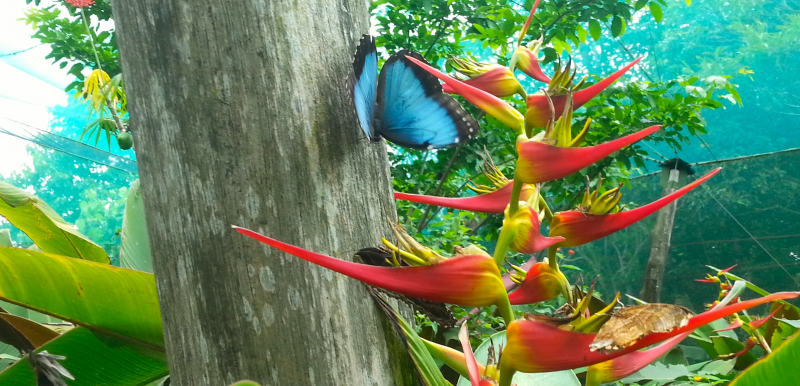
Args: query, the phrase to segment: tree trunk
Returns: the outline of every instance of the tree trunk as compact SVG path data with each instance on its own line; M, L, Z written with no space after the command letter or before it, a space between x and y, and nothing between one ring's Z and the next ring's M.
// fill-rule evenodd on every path
M387 218L396 218L385 146L370 145L358 128L345 81L359 36L368 30L367 2L354 0L114 1L114 11L145 205L173 385L226 385L240 379L251 379L266 385L398 385L416 382L405 361L397 361L399 343L360 283L279 252L233 231L230 225L240 225L307 249L349 260L357 249L375 245L387 231Z
M652 233L652 238L651 251L645 273L645 277L643 287L640 294L641 299L649 303L660 303L665 271L668 259L675 216L677 209L678 200L675 200L659 210L657 216L656 224ZM666 172L670 174L662 192L662 197L665 197L675 192L679 187L678 183L680 174L684 172L676 169L671 171L668 167Z

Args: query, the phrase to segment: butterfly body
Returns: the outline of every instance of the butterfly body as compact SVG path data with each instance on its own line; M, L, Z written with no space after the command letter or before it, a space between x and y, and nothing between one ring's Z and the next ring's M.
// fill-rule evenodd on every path
M475 136L479 129L478 123L450 96L444 93L441 86L435 77L406 58L411 57L424 61L421 55L413 51L403 50L392 55L386 62L378 76L377 67L377 53L372 35L364 35L355 54L354 63L353 96L360 126L370 140L377 141L382 137L401 146L418 149L430 149L441 148L458 144Z

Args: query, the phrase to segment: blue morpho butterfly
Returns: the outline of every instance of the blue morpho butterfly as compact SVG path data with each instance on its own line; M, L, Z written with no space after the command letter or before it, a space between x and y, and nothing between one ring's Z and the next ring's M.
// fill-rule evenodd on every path
M382 137L400 146L417 149L433 149L451 146L470 139L478 133L479 125L460 105L455 99L444 93L438 79L406 58L407 55L425 62L421 55L413 51L403 50L394 54L387 60L378 77L377 64L377 54L374 37L364 34L354 56L353 96L360 126L371 141L377 141Z

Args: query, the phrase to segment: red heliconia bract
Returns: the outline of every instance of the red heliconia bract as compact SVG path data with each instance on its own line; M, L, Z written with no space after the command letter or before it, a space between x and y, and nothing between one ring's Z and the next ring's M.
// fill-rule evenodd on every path
M287 253L371 285L412 297L438 302L474 307L483 307L494 305L502 306L498 303L507 302L507 297L499 269L491 257L480 255L458 256L433 265L395 268L366 265L342 260L316 253L278 241L244 228L233 227L239 232Z
M513 292L509 293L509 300L512 305L519 305L536 303L550 300L555 298L569 289L569 284L563 274L554 270L546 263L542 262L534 263L528 271L524 279Z
M655 361L676 346L684 339L690 335L692 331L689 331L669 339L658 346L645 350L637 351L615 358L611 360L591 365L587 371L586 386L598 386L602 384L617 381L633 374Z
M515 67L534 79L544 83L550 83L551 78L542 71L535 53L525 47L520 46L516 48L514 55L514 59L516 59Z
M462 324L458 337L465 357L465 362L467 369L471 386L481 386L481 376L479 366L474 354L469 340L469 336L466 323Z
M522 87L507 67L498 66L482 74L463 81L463 83L487 92L498 97L506 97L514 95L519 92ZM450 93L459 93L446 83L442 85L443 92Z
M617 351L609 352L591 351L590 346L597 334L593 333L585 333L563 330L553 325L544 322L531 320L517 320L509 324L506 332L507 340L500 362L501 386L508 386L515 372L533 373L558 371L588 366L616 358L690 331L713 321L758 305L777 300L796 298L800 293L791 293L778 293L756 299L741 302L699 314L691 318L686 325L665 333L655 333L645 336L630 346Z
M540 232L540 223L537 211L530 207L526 206L520 208L516 213L509 218L508 213L506 213L506 219L503 226L514 226L516 234L509 247L514 251L525 254L532 254L545 250L551 246L564 240L564 238L559 236L555 237L549 237L543 236Z
M446 197L422 195L396 192L394 194L395 199L403 200L455 209L464 210L475 212L502 214L508 205L511 197L513 181L512 179L508 184L493 192L469 197ZM530 196L535 193L535 187L526 184L521 191L520 201L527 201Z
M541 93L536 93L528 96L527 100L526 126L536 128L545 127L550 117L550 109L547 96ZM595 84L584 89L574 92L573 97L573 105L575 110L596 96L639 62L643 57L639 57L631 63ZM552 101L555 108L555 116L558 117L562 116L567 99L566 95L560 96L551 96Z
M518 141L517 146L519 157L515 174L515 179L519 179L528 184L536 184L566 177L596 162L612 153L636 142L659 130L662 126L652 126L638 132L599 145L575 148L554 146L536 140Z
M722 168L717 168L671 194L649 204L637 208L622 212L603 215L595 215L578 211L568 211L556 213L550 224L550 236L561 236L567 239L556 246L560 247L572 247L585 244L612 234L641 220L692 190L719 172Z

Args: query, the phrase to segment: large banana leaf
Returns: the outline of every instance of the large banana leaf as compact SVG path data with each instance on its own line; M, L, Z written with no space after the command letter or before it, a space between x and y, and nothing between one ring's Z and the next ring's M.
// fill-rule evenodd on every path
M798 366L797 359L800 358L800 335L795 334L790 340L780 346L770 354L750 367L738 376L729 386L764 386L787 385L795 384L800 377L800 366Z
M60 362L76 379L67 383L71 386L134 386L145 385L167 374L168 370L163 353L136 345L80 327L78 327L49 342L36 351L45 350L52 354L61 355L68 358ZM0 386L28 386L37 385L33 369L26 358L19 361L0 374Z
M122 267L153 273L149 239L146 224L144 207L139 179L132 184L127 198L121 233L120 264Z
M160 349L164 347L163 334L154 278L152 274L51 254L10 247L0 247L0 299L114 336Z
M68 223L48 205L36 196L0 180L0 215L29 236L34 243L45 252L108 264L110 263L109 257L101 247L91 241L75 229L73 225Z

